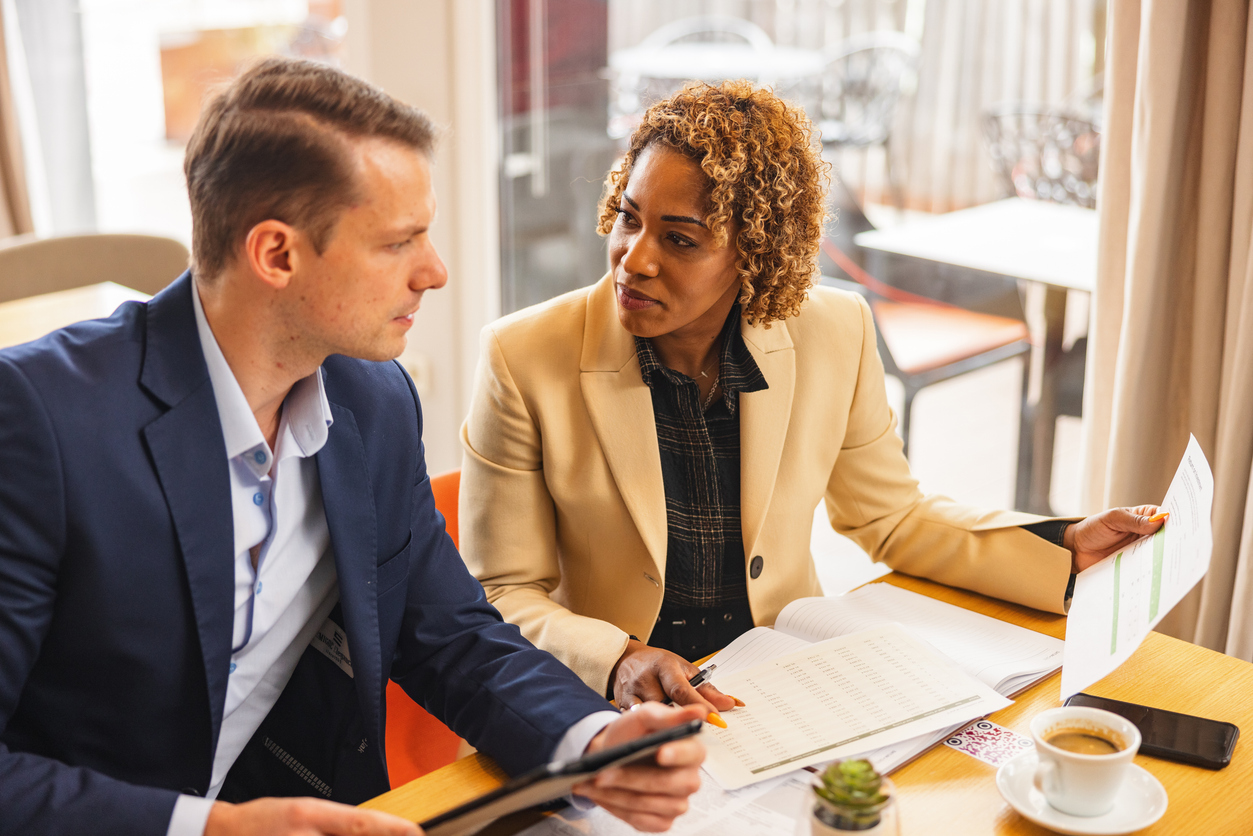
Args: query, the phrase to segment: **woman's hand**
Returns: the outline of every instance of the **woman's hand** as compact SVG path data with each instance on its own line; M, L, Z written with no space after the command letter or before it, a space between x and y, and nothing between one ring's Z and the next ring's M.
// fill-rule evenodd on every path
M637 704L650 701L660 702L669 699L679 706L700 705L708 712L725 711L742 704L733 697L723 694L708 683L693 689L687 682L699 672L699 668L671 652L651 647L642 642L632 639L611 673L613 695L620 709L628 709Z
M1158 506L1145 505L1132 508L1114 508L1091 516L1066 528L1063 539L1065 547L1072 552L1072 571L1080 572L1142 537L1155 532L1163 525L1167 515L1160 513Z

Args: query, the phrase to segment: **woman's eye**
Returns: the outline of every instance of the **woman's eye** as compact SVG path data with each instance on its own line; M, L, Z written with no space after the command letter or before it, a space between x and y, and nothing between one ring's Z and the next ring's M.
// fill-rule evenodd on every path
M695 242L680 235L672 233L669 237L673 242L682 247L687 248L696 246Z
M629 211L619 207L615 207L614 210L618 215L620 220L627 225L635 225L635 219Z

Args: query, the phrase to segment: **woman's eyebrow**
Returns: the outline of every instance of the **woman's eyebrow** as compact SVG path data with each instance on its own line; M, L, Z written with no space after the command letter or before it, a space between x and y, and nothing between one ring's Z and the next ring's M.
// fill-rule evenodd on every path
M676 222L693 224L703 228L706 226L701 219L689 216L671 215L663 215L660 219L666 222ZM640 206L630 196L623 192L622 197L635 209L639 212Z

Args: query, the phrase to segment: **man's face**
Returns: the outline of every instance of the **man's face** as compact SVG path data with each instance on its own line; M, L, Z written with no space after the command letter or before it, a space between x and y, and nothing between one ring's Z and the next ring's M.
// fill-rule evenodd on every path
M406 345L406 336L425 291L446 284L447 270L435 250L429 233L436 207L427 155L392 140L371 138L351 142L357 160L358 202L343 210L320 257L306 241L300 249L300 266L289 290L296 290L290 309L292 331L319 355L339 354L380 362L400 356Z

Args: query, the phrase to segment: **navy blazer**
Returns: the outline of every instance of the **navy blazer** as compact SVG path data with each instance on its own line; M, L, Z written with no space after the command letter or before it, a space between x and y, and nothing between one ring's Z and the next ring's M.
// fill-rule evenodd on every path
M147 304L125 303L108 319L79 323L28 344L0 351L0 834L164 834L178 792L206 792L222 720L230 659L233 611L233 533L227 460L218 412L194 322L191 276L186 273ZM347 691L356 719L318 718L330 745L361 755L354 768L341 770L324 794L352 802L387 790L383 727L385 683L393 678L420 704L513 773L543 762L570 724L609 705L548 654L534 648L488 604L478 583L467 573L435 508L424 461L418 395L400 366L333 356L323 366L334 422L317 462L354 674Z

